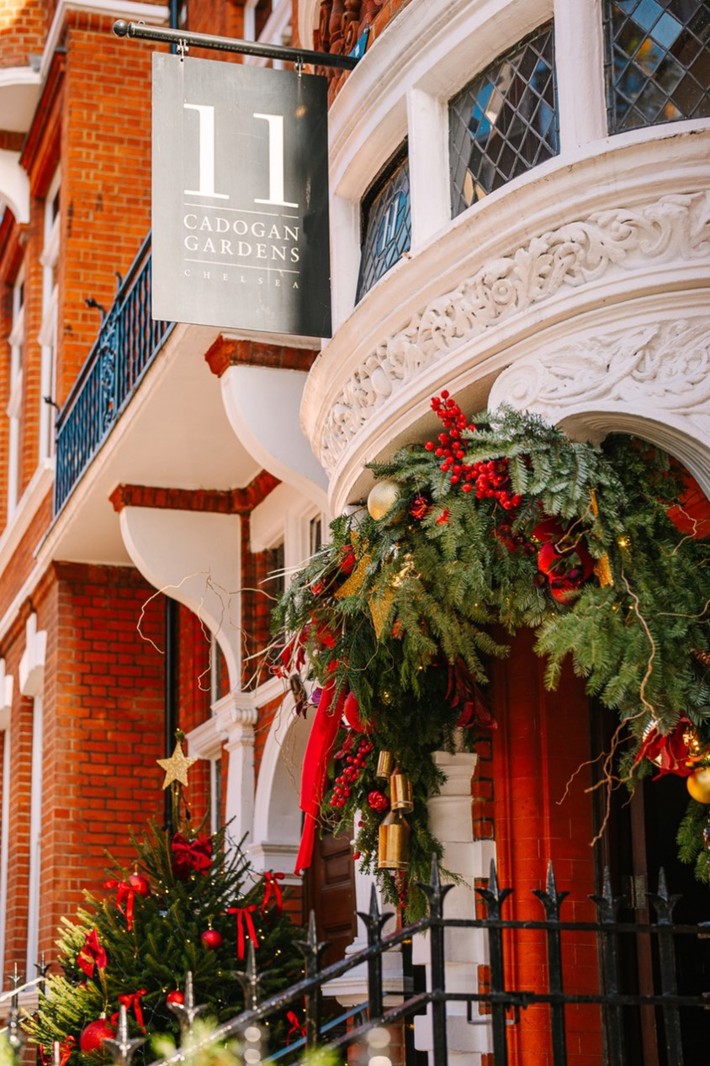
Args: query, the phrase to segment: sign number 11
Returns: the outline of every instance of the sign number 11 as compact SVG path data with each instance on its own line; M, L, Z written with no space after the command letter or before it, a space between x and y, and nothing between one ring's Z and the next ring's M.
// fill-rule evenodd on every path
M199 156L198 189L184 189L185 195L195 195L224 200L230 199L229 194L217 192L215 188L215 125L214 106L184 103L182 108L197 112L199 127ZM268 125L268 151L269 155L268 176L268 198L254 198L254 203L272 206L297 208L299 203L285 200L284 157L284 116L279 114L261 113L253 112L252 117L258 120L266 121Z

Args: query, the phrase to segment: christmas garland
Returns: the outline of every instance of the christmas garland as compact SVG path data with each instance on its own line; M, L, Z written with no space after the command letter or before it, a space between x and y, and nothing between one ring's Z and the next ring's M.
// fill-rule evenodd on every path
M432 854L443 852L427 827L427 802L443 781L430 753L475 744L476 734L495 727L485 696L490 658L507 654L492 627L512 633L524 626L536 630L536 652L546 658L546 684L553 689L568 656L590 695L617 711L624 725L624 756L620 779L631 780L654 762L660 769L685 773L696 788L683 839L684 855L706 879L702 832L710 804L710 753L710 703L707 684L708 544L688 533L689 517L678 504L686 487L682 470L666 455L634 437L610 436L599 448L573 440L534 416L505 409L467 419L455 401L445 392L431 403L443 426L436 439L400 450L389 463L374 467L376 482L365 508L332 523L332 540L295 577L276 612L275 626L294 636L281 655L281 673L289 678L303 712L309 702L317 707L303 773L301 799L306 821L298 867L307 867L318 822L340 832L356 826L355 852L367 870L376 870L387 898L419 909L412 883L427 876ZM300 674L315 684L309 701ZM678 754L674 767L666 766L671 749Z

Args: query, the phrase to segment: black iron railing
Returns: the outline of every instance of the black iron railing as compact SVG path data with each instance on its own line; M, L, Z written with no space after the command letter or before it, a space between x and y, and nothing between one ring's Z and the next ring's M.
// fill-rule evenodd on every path
M672 918L679 897L669 895L662 871L657 892L647 894L657 921L643 924L618 921L621 900L613 896L607 874L601 895L591 897L598 914L597 922L564 922L559 913L567 893L557 891L551 864L545 889L534 892L543 905L544 918L539 921L504 920L501 910L512 890L499 887L494 863L486 889L478 889L487 915L479 919L445 919L444 898L452 886L440 884L437 866L433 865L431 883L423 887L428 897L429 917L383 938L382 929L390 916L380 914L373 888L370 911L359 915L367 930L367 948L321 970L320 958L325 945L318 942L312 913L304 949L306 978L277 995L259 1003L259 977L252 943L243 980L247 1010L201 1037L192 1026L201 1009L194 1001L191 975L186 976L185 1003L172 1008L181 1015L182 1047L152 1066L179 1066L189 1060L199 1063L202 1049L237 1038L249 1051L244 1063L271 1062L258 1048L260 1025L288 1011L298 1012L303 1036L289 1047L269 1049L280 1064L301 1062L305 1052L316 1047L333 1049L349 1061L348 1049L365 1046L374 1033L430 1011L433 1044L428 1066L447 1066L447 1004L465 1004L467 1021L490 1026L490 1049L496 1066L509 1064L509 1033L525 1023L525 1011L536 1004L548 1007L550 1060L554 1066L567 1066L567 1008L571 1005L595 1005L600 1009L605 1036L601 1062L606 1066L625 1066L630 1060L626 1040L628 1013L655 1008L662 1023L658 1058L669 1066L684 1066L684 1035L705 1032L710 1008L710 987L689 995L680 993L676 971L676 944L680 938L692 938L699 952L707 951L710 923L678 924ZM446 989L446 931L481 929L486 934L490 984L456 992ZM321 994L324 986L358 966L367 970L367 1009L352 1011L347 1031L321 1023ZM530 931L541 933L546 944L547 986L530 989L508 987L505 946ZM569 973L563 972L562 942L567 934L594 936L599 956L599 992L585 993L566 990ZM417 992L405 965L400 991L384 993L383 954L407 946L416 934L428 934L427 989ZM649 936L657 949L653 991L642 993L625 992L622 962L630 941ZM129 1039L125 1008L121 1008L118 1038L107 1042L116 1066L129 1066L135 1048L145 1041ZM357 1059L363 1062L383 1062L376 1050ZM16 1020L10 1019L10 1030L16 1034Z
M215 1039L237 1036L270 1016L305 1003L305 1047L324 1046L344 1051L364 1040L373 1027L386 1027L431 1009L433 1042L430 1066L447 1066L447 1003L464 1003L472 1022L474 1004L486 1004L491 1012L475 1020L490 1021L492 1050L496 1066L507 1066L509 1022L522 1017L525 1010L536 1003L549 1007L552 1060L554 1066L566 1066L566 1007L571 1004L597 1004L601 1009L606 1033L605 1066L625 1066L624 1012L646 1006L659 1008L663 1021L663 1038L667 1064L684 1066L681 1010L707 1011L710 1007L710 987L702 994L680 995L677 984L675 947L678 937L710 937L710 922L699 925L673 924L673 913L678 897L669 895L662 872L657 893L648 895L656 915L656 923L640 924L617 921L621 900L614 897L607 874L601 896L592 897L598 913L598 922L563 922L559 912L567 893L557 891L551 864L545 889L534 892L544 907L544 918L539 921L503 920L502 908L512 890L499 887L494 863L487 887L478 891L487 911L485 919L444 919L444 899L451 886L440 884L437 866L433 865L431 883L425 887L430 915L415 925L383 938L382 931L388 917L380 914L373 889L370 911L359 916L367 928L368 947L346 959L321 970L319 960L324 946L317 941L313 915L305 948L306 978L297 985L258 1005L258 980L252 955L246 981L252 1008L216 1030ZM322 1033L320 1022L320 994L324 985L364 962L367 969L368 1017L334 1040ZM445 931L477 928L487 933L490 988L451 992L446 989ZM396 1004L385 1009L382 954L408 942L417 933L428 933L429 946L428 990L414 993L412 983L405 980ZM506 984L505 936L518 937L525 931L540 930L545 938L549 979L547 989L510 989ZM599 993L592 994L566 991L561 942L566 934L591 933L596 939L601 960ZM658 946L657 984L652 994L632 994L621 991L621 946L629 937L650 936ZM707 1024L708 1015L694 1015L697 1025ZM165 1060L165 1066L177 1066L180 1057Z
M102 322L97 339L57 420L54 514L59 512L89 464L108 436L115 422L125 408L142 377L175 324L152 321L151 313L151 241L148 235L126 277L120 284L113 303Z

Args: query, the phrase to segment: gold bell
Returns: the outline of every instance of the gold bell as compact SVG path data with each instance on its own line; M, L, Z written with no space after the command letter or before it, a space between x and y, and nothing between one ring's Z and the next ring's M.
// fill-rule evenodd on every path
M398 770L391 775L390 780L390 801L392 810L410 812L414 809L412 784L410 778L405 774Z
M389 778L394 768L394 759L391 752L383 750L379 753L376 770L376 777L381 778Z
M410 827L406 820L399 811L391 810L380 824L378 842L378 869L402 870L407 867L409 859Z

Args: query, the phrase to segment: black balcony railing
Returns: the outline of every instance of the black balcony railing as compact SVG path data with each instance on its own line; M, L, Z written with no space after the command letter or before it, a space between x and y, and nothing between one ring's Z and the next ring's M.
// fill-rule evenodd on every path
M58 514L89 464L107 438L114 424L127 405L134 391L173 327L175 323L157 322L151 319L151 241L148 235L126 277L120 284L113 303L102 323L97 339L57 420L54 514Z

